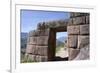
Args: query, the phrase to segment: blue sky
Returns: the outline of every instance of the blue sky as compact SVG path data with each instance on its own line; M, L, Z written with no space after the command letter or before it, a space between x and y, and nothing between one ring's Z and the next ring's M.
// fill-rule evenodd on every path
M60 12L52 11L43 11L29 10L24 10L22 9L20 13L21 13L21 17L20 15L21 19L21 32L27 32L27 33L32 30L35 30L37 28L37 24L40 22L44 22L47 21L45 22L50 21L56 20L65 19L69 18L69 13L65 12L62 12L58 11ZM66 35L64 31L63 33L59 33L58 36L58 37L65 36Z
M57 34L56 32L56 37L57 39L61 37L68 37L68 33L66 32L58 32Z

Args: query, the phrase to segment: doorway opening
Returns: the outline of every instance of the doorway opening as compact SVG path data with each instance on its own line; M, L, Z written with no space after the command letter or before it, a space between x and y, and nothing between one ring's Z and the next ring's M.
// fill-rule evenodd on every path
M67 28L65 27L58 27L54 28L51 28L50 31L48 45L48 49L49 47L48 52L48 61L67 61L68 59L68 55L67 42L68 33L67 32ZM61 37L63 40L64 41L59 40Z
M67 39L68 35L67 32L56 32L56 46L55 50L56 48L55 55L55 59L58 61L67 61L68 59L68 52L67 43Z

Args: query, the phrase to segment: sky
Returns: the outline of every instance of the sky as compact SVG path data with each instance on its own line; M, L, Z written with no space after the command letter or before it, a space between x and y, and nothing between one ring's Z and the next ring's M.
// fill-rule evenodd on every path
M61 37L68 37L68 33L66 32L60 32L56 33L56 38L59 39Z
M20 12L21 24L21 32L27 32L27 33L32 30L35 30L37 28L37 24L40 22L44 22L47 21L45 22L50 21L64 19L68 19L69 17L69 13L67 12L62 12L58 11L60 12L56 11L58 12L54 11L41 11L37 10L39 11L33 10L26 10L22 9ZM64 36L67 34L64 32L62 33L58 33L57 36L58 34L57 38L62 37L60 36Z

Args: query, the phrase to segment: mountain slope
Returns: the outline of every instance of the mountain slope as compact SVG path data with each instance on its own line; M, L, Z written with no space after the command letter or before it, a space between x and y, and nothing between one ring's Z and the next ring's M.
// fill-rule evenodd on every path
M27 41L28 33L23 33L22 31L21 36L21 48L24 48L25 50L27 43Z
M67 37L62 37L58 38L58 40L64 43L65 41L66 39L67 41Z
M21 38L27 38L28 37L28 33L24 32L21 32Z
M64 44L64 43L60 41L57 39L56 40L56 46L60 46Z

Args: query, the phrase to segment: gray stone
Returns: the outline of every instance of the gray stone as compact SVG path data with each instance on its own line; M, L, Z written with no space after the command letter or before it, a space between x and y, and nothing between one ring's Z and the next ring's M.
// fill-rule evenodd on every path
M67 26L67 30L68 34L79 34L80 31L79 26L79 25L75 26Z
M28 53L32 54L34 49L36 49L36 45L30 45L28 44L27 46L26 53Z
M38 30L38 35L41 36L49 36L49 29L45 29L47 30Z
M37 37L37 44L40 45L48 45L48 36L41 36Z
M71 17L68 21L67 25L72 25L73 23L73 19Z
M36 47L38 50L37 54L43 56L47 56L47 54L48 50L47 52L48 46L36 46Z
M74 16L78 16L82 15L82 13L74 13Z
M89 44L89 36L87 35L82 35L78 36L78 48L80 49L84 47Z
M80 25L80 34L89 34L89 24L84 24L86 25Z
M80 49L80 51L76 57L75 56L74 60L89 60L90 58L90 52L89 45L86 46Z
M34 55L38 55L38 51L39 51L36 45L34 49L33 47L33 51L32 54Z
M37 42L37 37L29 37L29 44L36 44Z
M79 49L69 48L68 48L69 60L73 60L78 54L80 50Z
M58 23L55 25L60 25L57 27L66 26L68 21L66 20L60 20L55 22Z
M88 16L90 15L86 16L86 24L89 24L90 22L90 16Z
M68 47L73 48L77 48L78 39L77 35L71 35L73 36L68 36Z
M28 37L38 36L37 30L33 30L31 31L30 31L28 35L30 36Z
M85 22L85 16L80 16L82 17L77 17L73 18L73 24L84 24Z
M87 14L88 13L84 13L76 12L72 12L70 13L70 17L72 17L83 16Z
M27 46L26 53L32 53L33 49L33 45L29 45L29 43Z

